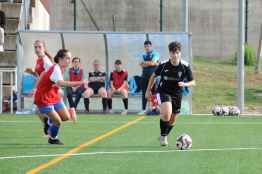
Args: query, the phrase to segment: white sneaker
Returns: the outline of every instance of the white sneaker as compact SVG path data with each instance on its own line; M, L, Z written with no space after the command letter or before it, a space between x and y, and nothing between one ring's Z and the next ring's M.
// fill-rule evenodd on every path
M167 136L160 136L160 145L163 146L167 146L168 145Z
M114 113L112 109L108 110L109 115L110 114L113 114Z
M121 113L121 115L127 115L128 111L127 110L123 110Z
M146 115L146 110L143 110L139 112L138 115Z

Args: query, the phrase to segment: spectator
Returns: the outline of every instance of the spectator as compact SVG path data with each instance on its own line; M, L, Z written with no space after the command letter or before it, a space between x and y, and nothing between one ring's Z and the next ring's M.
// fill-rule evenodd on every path
M110 75L110 87L108 91L108 103L109 113L113 113L112 110L112 97L114 93L120 93L123 97L124 110L123 110L121 114L124 115L126 115L128 110L128 81L127 83L128 77L128 73L127 71L123 69L121 60L116 60L115 63L115 70L112 71Z
M70 108L74 108L76 109L79 102L83 93L86 89L84 85L80 85L82 86L68 87L66 87L67 96ZM73 67L69 68L69 81L74 81L74 82L78 81L82 81L84 73L80 63L80 58L78 57L74 57L72 60ZM73 100L73 96L75 95L75 100Z
M152 49L152 45L151 41L147 40L144 43L144 49L146 51L142 54L140 62L140 65L142 68L141 86L142 92L142 111L138 113L138 115L142 115L146 114L146 110L147 100L145 97L145 93L147 88L150 76L151 76L157 67L159 60L159 53Z
M85 92L84 104L87 112L89 112L89 98L95 94L98 94L102 99L103 112L106 112L107 106L107 92L105 87L106 83L106 73L101 71L100 69L101 65L98 59L94 60L93 65L94 70L93 72L89 72L88 82L88 87L86 91Z
M4 39L5 31L4 33L5 23L5 15L3 11L0 11L0 52L3 52L4 50Z

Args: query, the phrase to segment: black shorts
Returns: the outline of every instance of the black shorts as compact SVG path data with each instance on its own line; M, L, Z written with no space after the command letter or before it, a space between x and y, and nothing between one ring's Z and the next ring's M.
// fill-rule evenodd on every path
M89 86L92 90L93 89L95 95L97 95L100 88L105 87L103 86L94 84Z
M89 88L93 89L95 95L97 95L100 88L104 87L102 86L93 86Z
M170 95L163 92L159 92L157 95L158 102L161 104L162 103L167 102L171 102L172 106L172 113L176 114L180 113L181 105L182 98L182 94Z

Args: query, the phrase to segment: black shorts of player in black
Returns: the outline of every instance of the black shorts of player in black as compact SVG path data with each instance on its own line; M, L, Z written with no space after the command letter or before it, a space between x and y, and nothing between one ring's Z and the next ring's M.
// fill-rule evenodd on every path
M178 93L180 94L170 95L164 92L161 92L157 93L157 94L159 101L159 103L170 102L171 102L172 106L172 113L177 114L181 113L180 112L181 106L182 97L182 94Z

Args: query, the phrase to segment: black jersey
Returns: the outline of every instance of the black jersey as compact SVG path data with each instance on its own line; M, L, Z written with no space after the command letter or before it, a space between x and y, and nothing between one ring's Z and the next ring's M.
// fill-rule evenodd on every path
M88 84L91 88L95 87L96 88L105 87L106 78L106 74L107 73L98 71L96 72L89 72L89 79L88 77L89 82Z
M160 64L157 68L155 72L156 76L161 76L161 78L158 87L158 91L160 92L164 92L168 94L173 95L180 93L182 93L182 88L178 86L178 82L184 82L193 80L193 76L189 63L188 63L185 61L181 60L179 64L175 66L171 64L170 60L169 60Z

